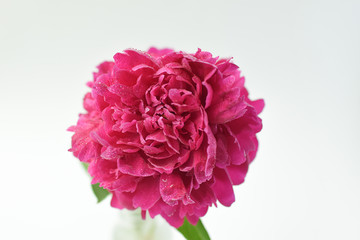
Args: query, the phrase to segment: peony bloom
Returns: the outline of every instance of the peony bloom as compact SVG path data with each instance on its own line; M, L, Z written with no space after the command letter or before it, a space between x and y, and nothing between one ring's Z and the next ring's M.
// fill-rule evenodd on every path
M193 224L197 224L198 219L206 214L208 207L218 201L228 207L235 201L233 186L243 183L249 165L256 155L258 145L256 134L262 127L262 122L258 115L264 107L263 100L250 101L239 68L228 59L221 59L199 49L195 54L150 48L147 52L130 49L114 55L114 62L105 62L99 65L93 81L87 84L93 90L85 95L84 104L87 114L80 114L77 125L68 129L74 132L71 151L80 161L89 163L89 173L93 177L92 184L98 183L112 193L111 206L121 209L132 209L141 208L143 217L147 210L152 218L159 214L175 227L181 226L185 217Z

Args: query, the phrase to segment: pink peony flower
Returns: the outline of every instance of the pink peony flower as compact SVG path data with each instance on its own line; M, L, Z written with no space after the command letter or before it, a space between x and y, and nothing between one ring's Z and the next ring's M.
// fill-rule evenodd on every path
M151 48L146 52L130 49L114 55L114 62L104 62L98 66L98 72L94 73L94 80L87 85L93 90L85 95L84 104L87 114L80 114L77 125L68 129L73 132L71 152L83 162L89 163L89 172L93 178L92 183L97 183L112 193L111 206L121 209L132 209L141 208L143 217L147 210L152 218L159 214L175 227L181 226L185 217L193 224L197 224L198 219L206 214L208 207L218 201L228 207L235 201L233 186L243 183L249 165L256 155L258 145L256 134L262 127L262 122L258 115L264 107L263 100L250 101L238 67L228 59L221 59L199 49L194 55L167 49Z

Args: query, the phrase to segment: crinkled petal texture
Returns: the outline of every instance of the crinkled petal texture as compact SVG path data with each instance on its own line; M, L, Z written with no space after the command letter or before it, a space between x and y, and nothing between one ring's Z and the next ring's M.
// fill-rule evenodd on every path
M206 213L209 207L218 201L228 207L235 201L233 186L243 182L250 163L255 157L258 145L256 134L262 127L262 122L258 115L264 107L264 100L250 101L244 85L244 80L237 66L228 59L221 59L199 49L194 55L165 49L150 48L148 52L130 49L114 55L114 62L105 62L99 65L93 81L87 84L93 90L84 97L85 114L81 114L77 125L68 129L74 132L71 151L82 161L89 163L89 172L93 178L92 183L99 183L104 188L109 190L113 196L111 203L113 207L130 209L141 208L143 212L148 211L151 217L161 214L174 228L181 226L185 216L193 225Z

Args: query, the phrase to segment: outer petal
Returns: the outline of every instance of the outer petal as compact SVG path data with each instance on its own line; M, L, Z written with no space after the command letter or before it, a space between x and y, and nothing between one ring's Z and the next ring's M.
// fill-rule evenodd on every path
M159 178L157 177L147 177L142 179L142 181L138 183L137 189L134 194L133 201L133 205L135 208L139 207L144 210L146 210L150 208L160 199L159 182Z
M114 62L106 61L97 66L98 70L98 72L94 72L93 74L94 78L94 80L99 76L103 74L111 73L112 70L114 65Z
M164 214L166 213L161 213L161 216L171 225L176 228L179 228L183 223L184 219L179 216L178 210L178 206L176 206L174 207L176 211L172 214L170 215Z
M135 177L127 175L121 175L120 177L113 182L112 186L107 189L112 190L123 192L133 192L135 191L137 186L137 181L138 183L139 179Z
M252 101L251 104L255 109L257 114L261 113L265 105L265 103L263 99L259 99L259 100Z
M222 124L233 120L239 118L246 112L246 108L248 104L245 101L245 97L241 95L241 90L242 86L237 77L232 75L228 77L223 79L217 77L212 84L214 89L218 89L214 93L212 104L207 110L209 117L209 121L214 124Z
M173 205L178 202L176 201L182 199L185 195L186 194L186 190L183 182L180 176L175 173L171 174L162 174L160 178L160 193L163 200L170 205Z
M121 209L125 208L131 210L135 209L132 204L132 201L133 195L129 193L123 193L115 191L116 192L112 192L113 194L111 202L111 206L117 208Z
M154 175L155 171L149 168L148 164L145 161L139 154L135 153L133 154L127 154L122 157L121 156L118 160L118 168L122 173L127 174L134 176L144 177Z
M232 183L226 171L222 169L218 168L214 168L214 174L215 182L212 188L219 202L225 206L230 206L235 200L235 196L233 190Z
M160 49L154 48L156 47L151 47L147 52L154 57L159 57L163 56L172 52L174 52L174 50L169 48Z
M96 131L99 127L101 122L97 116L93 117L89 114L80 114L80 117L77 126L70 127L67 131L72 131L76 133L72 137L72 147L69 151L73 152L74 156L79 158L80 161L85 162L91 162L100 152L101 145L97 143L92 141L90 135L92 131Z
M248 163L246 162L241 165L232 165L227 167L227 172L228 172L232 182L234 185L238 185L244 182L248 169Z
M129 49L124 51L124 53L118 53L114 55L115 65L120 69L126 69L130 70L134 67L144 64L149 66L155 69L159 67L158 66L153 59L151 59L150 55L144 52L132 49Z

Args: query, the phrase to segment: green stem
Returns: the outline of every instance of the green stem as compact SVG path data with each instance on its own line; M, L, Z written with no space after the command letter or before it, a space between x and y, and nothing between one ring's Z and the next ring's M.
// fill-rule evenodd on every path
M207 232L200 219L199 220L197 224L195 226L188 222L188 221L185 217L183 225L177 229L187 240L210 240L210 238Z

